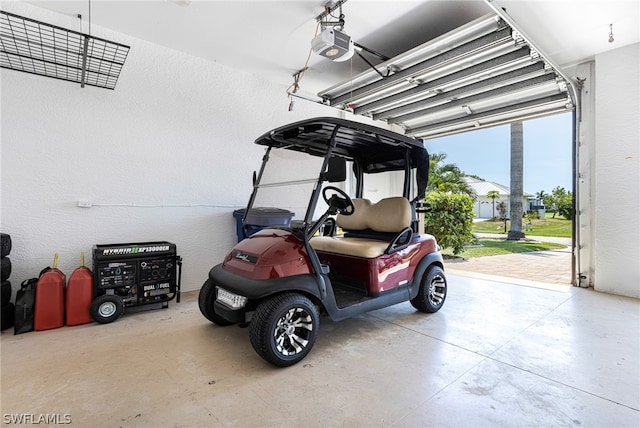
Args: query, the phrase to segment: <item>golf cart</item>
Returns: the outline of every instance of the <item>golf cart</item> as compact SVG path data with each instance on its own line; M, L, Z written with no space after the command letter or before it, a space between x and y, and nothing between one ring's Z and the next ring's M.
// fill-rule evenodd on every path
M205 318L218 325L248 324L251 344L257 353L268 362L281 367L293 365L303 359L314 345L319 329L319 314L326 314L335 322L370 311L408 301L420 312L436 313L445 301L447 289L442 257L434 236L418 233L418 215L426 188L429 167L428 154L421 141L372 126L337 118L315 118L280 127L261 136L254 143L267 147L260 171L254 175L253 191L242 220L244 238L229 252L222 263L213 267L199 294L199 307ZM264 211L279 213L265 216ZM273 211L259 209L273 206Z

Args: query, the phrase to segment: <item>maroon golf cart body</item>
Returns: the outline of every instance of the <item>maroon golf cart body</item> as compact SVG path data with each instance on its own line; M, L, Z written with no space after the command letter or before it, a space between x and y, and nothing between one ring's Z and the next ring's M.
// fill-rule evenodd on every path
M243 217L243 231L252 231L230 251L222 263L212 268L199 296L200 310L206 318L218 325L249 324L250 340L257 353L267 361L278 366L289 366L302 360L313 347L319 327L319 314L326 314L335 322L373 310L409 301L418 311L436 313L445 302L447 286L441 253L433 236L418 233L418 217L427 184L429 160L422 141L372 126L337 118L316 118L287 125L268 132L256 140L256 144L267 146L260 172L255 176L253 191ZM256 232L256 209L262 192L291 199L305 184L309 189L305 205L292 208L291 216L267 225ZM366 177L384 172L402 175L399 194L373 202L364 197ZM295 168L313 178L286 180L280 178L269 181L268 167L271 157L289 160L291 167L277 167L274 175L295 174ZM315 172L304 163L306 159L317 160L319 168ZM351 176L347 179L347 162L351 168ZM343 188L351 188L354 199ZM287 199L287 208L295 204ZM342 188L329 185L337 182ZM322 197L327 206L319 203Z

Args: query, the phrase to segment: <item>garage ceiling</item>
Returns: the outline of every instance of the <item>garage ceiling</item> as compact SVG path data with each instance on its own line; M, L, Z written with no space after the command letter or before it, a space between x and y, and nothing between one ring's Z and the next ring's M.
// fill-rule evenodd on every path
M383 63L372 56L367 58L387 77L383 79L357 56L343 63L336 63L312 54L296 96L332 105L405 127L410 134L425 138L470 130L515 120L563 111L574 108L565 80L572 65L592 59L595 55L640 41L640 1L539 0L401 1L348 0L344 5L345 31L358 43L392 59ZM92 0L92 24L101 26L262 76L283 86L283 92L293 81L293 75L304 67L311 39L317 30L315 18L323 9L324 1L208 1L190 0L104 1ZM77 13L83 14L85 29L89 1L50 1L27 2L68 15L69 22L77 23ZM608 43L612 23L615 43Z

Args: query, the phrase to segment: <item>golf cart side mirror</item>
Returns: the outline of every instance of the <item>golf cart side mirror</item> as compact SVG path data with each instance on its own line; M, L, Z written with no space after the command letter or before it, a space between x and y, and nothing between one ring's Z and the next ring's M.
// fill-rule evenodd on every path
M323 179L331 183L342 182L346 180L346 159L339 157L331 157L328 162L327 171L323 175Z

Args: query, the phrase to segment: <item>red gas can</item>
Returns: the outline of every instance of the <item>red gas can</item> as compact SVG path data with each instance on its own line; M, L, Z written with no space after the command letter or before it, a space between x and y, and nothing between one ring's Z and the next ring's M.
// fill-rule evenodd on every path
M38 331L56 328L64 326L64 302L66 276L57 268L58 253L54 257L53 269L49 270L42 274L37 283L36 287L34 317L34 330Z
M91 270L84 266L84 253L81 253L81 265L73 271L68 281L66 290L65 303L66 325L71 326L84 324L94 322L90 314L90 309L93 299L93 275Z

